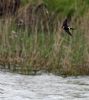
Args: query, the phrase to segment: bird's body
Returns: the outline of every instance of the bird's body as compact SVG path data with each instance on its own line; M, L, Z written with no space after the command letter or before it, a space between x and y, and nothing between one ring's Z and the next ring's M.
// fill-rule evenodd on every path
M70 31L70 29L74 30L72 29L74 28L70 28L68 25L68 19L66 18L63 23L62 27L66 33L68 33L71 37L72 35Z

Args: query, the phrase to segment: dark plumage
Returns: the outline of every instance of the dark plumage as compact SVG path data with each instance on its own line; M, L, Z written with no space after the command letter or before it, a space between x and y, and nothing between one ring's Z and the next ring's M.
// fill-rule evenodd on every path
M63 23L62 27L66 33L68 33L71 37L72 35L70 31L70 29L72 29L74 28L70 28L68 25L68 19L66 18Z
M74 30L74 28L70 28L69 25L68 25L71 20L71 16L73 16L74 10L70 10L66 18L63 22L62 28L63 28L65 32L71 36L73 35L71 34L70 30Z

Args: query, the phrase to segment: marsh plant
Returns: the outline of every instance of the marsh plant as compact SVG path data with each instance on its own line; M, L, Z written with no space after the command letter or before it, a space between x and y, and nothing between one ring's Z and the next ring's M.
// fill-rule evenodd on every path
M73 16L71 21L71 25L76 29L72 31L72 37L65 33L61 27L66 14L68 13L65 9L65 12L62 7L63 8L66 2L66 5L71 5L73 0L70 0L71 2L68 2L63 0L58 4L62 4L61 5L58 9L59 9L57 13L56 9L54 10L53 10L53 6L58 7L58 5L49 4L52 6L52 7L47 9L43 8L38 10L38 14L34 12L34 8L36 11L37 4L36 7L32 5L30 9L32 9L32 11L30 14L32 15L28 15L27 10L29 6L30 5L24 6L26 10L20 10L24 8L22 6L19 11L19 15L15 16L11 16L7 18L1 18L0 21L0 62L1 68L7 69L11 71L20 73L25 74L30 74L34 72L43 71L52 73L60 75L87 75L89 74L89 47L88 30L89 22L88 24L89 16L88 11L84 12L82 12L83 7L82 7L78 10L79 14L75 12ZM72 6L72 8L77 9L77 6L73 5ZM43 0L47 3L45 4L47 4L51 3L46 0ZM31 19L28 17L32 18L32 23L28 23ZM16 23L17 20L21 22L19 26L17 22ZM40 11L42 11L42 15L39 15ZM81 17L80 13L84 13ZM62 8L62 12L60 11L61 9ZM64 12L64 14L63 15L63 10Z

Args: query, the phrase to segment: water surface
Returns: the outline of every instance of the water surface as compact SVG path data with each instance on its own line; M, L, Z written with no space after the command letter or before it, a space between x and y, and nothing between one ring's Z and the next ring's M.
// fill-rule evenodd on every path
M82 77L69 77L65 78L57 76L50 74L49 75L45 74L34 76L28 76L16 74L14 74L6 72L0 72L0 100L89 100L89 78L88 76Z

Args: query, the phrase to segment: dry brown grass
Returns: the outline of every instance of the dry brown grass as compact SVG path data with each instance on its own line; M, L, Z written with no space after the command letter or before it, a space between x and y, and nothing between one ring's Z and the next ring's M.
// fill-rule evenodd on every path
M35 24L31 26L33 31L33 33L31 33L27 29L26 30L27 26L26 24L25 28L17 29L17 28L14 24L13 18L3 19L1 19L0 24L0 64L4 66L3 68L6 68L13 71L25 74L31 74L31 72L35 70L36 71L42 70L60 75L60 74L65 75L89 75L89 41L88 37L89 29L88 31L89 22L88 24L89 17L89 13L87 12L84 16L77 18L76 19L76 15L73 17L72 22L75 28L75 31L73 31L73 37L69 37L61 28L61 23L59 18L57 16L56 19L50 24L48 24L48 20L45 22L47 22L46 26L48 29L48 31L46 33L43 29L44 25L42 22L39 24L41 25L40 29L42 30L38 31L39 25L37 24ZM28 11L26 10L24 11L23 11L20 16L24 15L25 18L24 20L27 21L26 23L27 25L28 20L26 20L26 18L28 19L28 16L25 11ZM53 28L51 31L50 25L52 25L52 29ZM43 21L44 17L40 16L43 18L41 21ZM38 21L39 17L38 19L35 21ZM28 37L29 32L30 34ZM25 8L27 9L28 7ZM23 13L24 12L25 12L25 14Z

